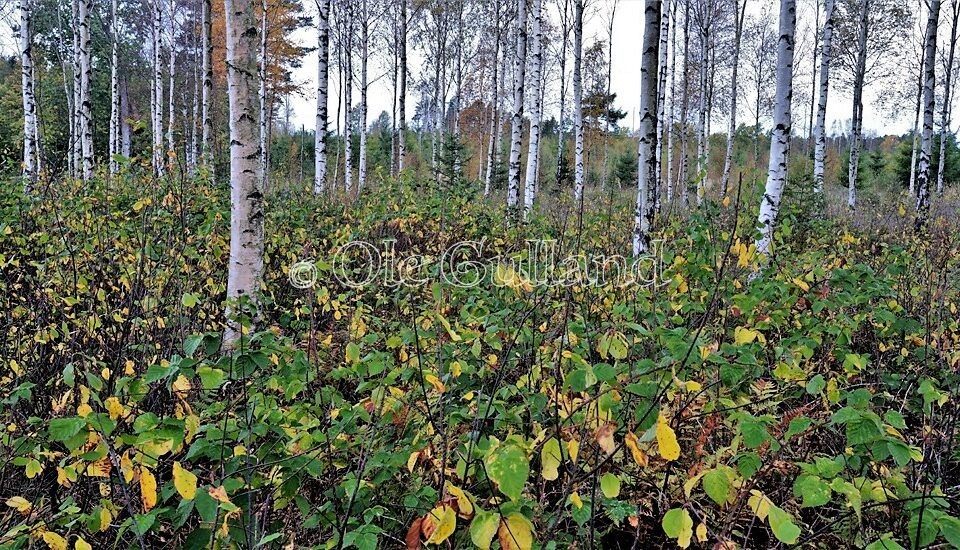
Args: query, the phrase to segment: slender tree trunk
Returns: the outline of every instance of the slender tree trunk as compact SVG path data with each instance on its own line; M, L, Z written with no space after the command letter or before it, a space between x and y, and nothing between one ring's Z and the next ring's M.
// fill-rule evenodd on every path
M72 130L73 178L81 178L83 163L81 112L82 93L81 48L79 13L80 9L79 5L82 0L72 0L73 56L73 125Z
M560 185L560 181L564 163L564 152L566 93L566 64L569 29L569 14L570 0L562 0L561 27L561 45L559 61L560 77L560 87L557 152L556 156L557 160L555 176L558 188Z
M574 0L575 6L574 35L574 68L573 77L574 111L575 157L575 202L579 204L582 202L584 190L584 132L582 102L582 66L583 32L584 0Z
M361 0L361 8L362 12L361 19L361 70L360 93L361 98L359 118L360 130L358 181L358 189L362 189L366 185L367 169L367 112L368 74L369 15L367 11L367 0Z
M834 20L834 0L825 0L825 18L821 43L821 62L819 76L819 95L816 116L816 124L814 132L816 143L814 163L814 191L818 196L822 196L823 190L826 150L826 134L825 121L829 87L830 66L832 59L832 39Z
M317 104L315 138L315 167L314 194L322 194L325 190L327 165L328 87L329 70L330 0L319 0L318 5L319 16L318 21L319 36L318 41L318 69Z
M657 163L656 155L658 136L657 126L659 97L658 90L658 74L661 21L661 0L646 0L644 13L645 27L643 37L641 58L640 97L640 119L638 157L638 188L633 239L633 256L648 252L650 245L650 231L652 226L654 211L654 194L656 189Z
M352 108L353 68L352 64L353 30L352 11L347 4L347 11L346 35L344 45L344 105L345 109L344 120L345 124L344 131L344 180L345 191L348 195L352 189L353 166L352 161L352 127L353 123Z
M175 83L176 67L176 23L175 0L170 0L169 7L170 12L169 33L169 68L168 72L169 84L169 100L168 107L169 115L167 133L167 152L176 152L175 133L175 95L176 87Z
M736 130L736 117L739 92L738 87L738 74L742 32L744 24L746 5L746 0L742 0L739 14L735 24L733 63L731 79L731 92L730 115L727 136L727 140L721 186L723 196L728 193L733 158L733 148Z
M193 47L193 80L192 103L192 109L190 125L190 135L191 139L190 150L190 165L191 173L195 175L199 164L200 153L199 134L198 122L200 124L200 98L201 90L200 67L202 63L202 54L197 46L197 39L194 33L191 32Z
M201 115L202 123L202 130L201 149L202 163L211 174L213 170L212 147L213 128L212 115L213 77L212 54L212 0L202 0L202 69L203 75Z
M259 78L259 141L260 159L259 176L264 190L268 189L269 171L268 125L271 123L268 119L267 95L268 39L267 31L268 25L268 0L261 0L260 6L261 10L261 19L259 36L260 40L258 72Z
M670 47L670 88L669 97L670 107L665 127L666 139L666 172L664 184L666 188L666 203L672 203L674 186L673 175L673 156L674 126L676 106L676 62L677 6L678 2L674 1L671 5L671 14L669 15L673 20L671 27L669 49Z
M120 122L121 118L120 109L119 68L119 50L118 1L113 0L111 8L111 31L112 35L111 72L111 114L109 132L109 146L108 150L109 162L109 168L111 176L115 176L119 170L119 165L114 156L120 155Z
M917 178L917 186L918 190L916 210L915 228L919 230L923 229L929 215L930 204L929 195L929 186L935 97L937 29L941 4L941 0L930 0L928 5L929 11L925 36L924 73L924 94L923 131L921 141Z
M667 123L666 117L667 109L666 105L667 99L667 81L669 54L668 44L671 30L669 13L671 8L671 0L664 0L660 11L659 48L658 75L659 79L658 86L657 115L656 119L657 133L655 160L656 166L654 182L659 187L662 177L662 167L663 145L666 141L665 134ZM660 192L656 196L660 198Z
M401 8L400 23L400 42L399 46L400 50L399 54L400 58L399 83L399 133L398 156L398 173L402 173L405 165L406 110L406 85L407 63L407 0L399 0Z
M120 150L122 155L129 158L132 157L132 128L129 122L130 116L130 107L128 87L126 79L122 79L120 86L120 111L121 115L120 130Z
M756 244L757 253L766 256L770 255L774 231L787 174L787 159L790 145L791 127L791 112L794 47L794 37L796 22L796 0L780 0L779 39L777 45L776 90L767 182L761 202L758 223L761 235Z
M516 37L516 48L514 66L514 79L513 112L511 124L511 143L509 163L508 197L507 204L509 210L513 211L517 208L519 199L520 172L523 125L524 97L524 88L526 61L526 45L527 41L526 18L526 0L517 0Z
M491 107L490 132L486 158L486 173L484 179L484 197L489 196L491 189L492 174L495 166L495 157L497 140L499 132L500 117L499 102L500 104L499 76L501 68L500 59L500 44L501 40L500 17L500 3L497 1L494 19L494 46L492 62L492 83L491 92L492 96Z
M680 186L681 198L684 206L689 208L689 178L688 174L689 162L689 131L687 118L689 109L689 36L690 2L685 2L684 22L683 67L683 83L680 128L681 134L681 141L680 145L681 155L680 168L678 172L678 186Z
M540 133L540 122L542 109L541 96L541 75L543 67L543 57L542 46L543 38L541 22L542 12L542 0L532 0L531 21L532 40L531 45L531 76L532 86L531 95L533 99L530 115L530 128L526 170L526 178L524 190L524 219L533 207L538 176L537 161L539 149Z
M709 49L709 35L707 29L701 28L699 35L700 39L699 92L699 100L697 126L697 167L696 196L697 206L702 206L705 197L707 174L707 119L707 112Z
M20 0L20 24L19 31L21 63L22 96L24 120L23 130L24 138L23 161L23 175L28 189L36 183L38 172L37 107L34 89L34 68L32 48L33 39L32 6L30 0Z
M811 87L810 108L808 114L808 126L807 147L812 150L814 139L814 131L817 91L818 83L816 77L811 77ZM817 62L820 51L820 43L821 35L815 30L819 27L820 7L819 0L815 2L814 11L814 40L812 50L812 73L816 75L817 69ZM830 3L833 0L823 0Z
M939 143L939 157L937 179L937 194L942 196L944 188L944 175L945 169L947 137L950 131L950 117L952 78L957 38L958 22L960 18L960 2L953 0L951 6L951 28L949 52L944 73L944 93L941 111L941 131Z
M80 116L80 132L82 144L82 174L84 181L89 181L93 175L94 161L92 115L91 90L92 68L92 48L90 34L90 13L92 9L92 0L79 0L78 19L80 34L80 69L81 73Z
M153 164L154 173L159 177L164 175L165 169L163 143L163 101L164 95L163 90L162 53L163 11L161 0L154 0L154 19L152 31L153 53L153 89L151 97Z
M256 80L258 66L256 53L258 32L253 11L246 0L224 0L225 8L227 82L228 86L230 131L231 232L227 292L228 300L249 300L255 305L262 278L264 261L264 210L262 182L258 175L260 155L257 132ZM233 346L240 337L242 324L235 317L245 314L244 303L238 309L234 303L227 306L228 324L224 342Z
M924 71L923 68L923 58L921 55L920 71L919 69L918 83L915 106L915 116L913 125L911 149L911 163L910 168L909 191L911 197L916 199L916 180L917 158L920 142L920 119L923 94Z
M869 17L869 0L863 0L861 6L860 23L853 91L853 109L851 127L851 136L848 171L848 209L853 210L856 206L856 182L858 175L860 152L862 137L862 128L863 106L862 98L866 67L867 44Z

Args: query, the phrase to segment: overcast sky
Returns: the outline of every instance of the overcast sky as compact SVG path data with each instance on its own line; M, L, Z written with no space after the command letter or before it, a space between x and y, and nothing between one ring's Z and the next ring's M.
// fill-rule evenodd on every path
M620 0L614 20L611 88L617 95L617 106L628 113L623 125L633 127L639 102L640 55L643 30L643 0ZM291 125L313 127L315 119L317 55L314 51L306 57L301 68L293 70L293 78L302 86L303 94L290 97ZM902 134L912 127L913 109L902 109L898 117L879 112L874 105L875 91L868 86L865 92L865 109L864 126L867 133L887 134L892 133ZM371 59L368 114L371 121L383 111L390 112L393 95L391 78L386 73L386 60L375 57ZM598 39L606 40L605 23L611 0L593 0L586 20L584 46L588 46ZM828 132L836 121L842 122L850 118L851 103L850 94L833 84L827 114ZM15 2L1 2L0 15L7 22L0 25L0 50L6 55L16 54L17 48L10 24L15 11ZM813 38L800 36L812 23L811 0L800 0L798 23L798 49L804 49L800 43ZM307 47L316 44L316 29L308 28L298 31L294 38ZM794 112L794 133L806 134L807 107ZM797 58L797 74L812 75L811 58L807 55ZM558 115L558 95L555 90L545 107L546 117ZM331 69L331 117L336 113L336 71ZM419 55L411 47L410 69L415 78L419 73ZM757 14L766 0L748 0L748 13ZM411 87L408 91L408 118L412 116L416 97ZM718 114L713 124L713 132L719 132L724 126L723 115ZM556 6L549 0L543 3L549 7L549 13L556 21ZM305 2L308 10L315 12L314 2ZM775 7L770 11L775 26L777 11ZM740 120L746 116L746 109L741 109ZM807 76L802 78L803 82L810 83ZM572 67L572 60L568 65L568 74Z

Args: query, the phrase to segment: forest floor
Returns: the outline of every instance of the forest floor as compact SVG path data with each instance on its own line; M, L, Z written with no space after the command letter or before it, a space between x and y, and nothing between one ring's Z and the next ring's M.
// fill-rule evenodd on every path
M898 196L865 204L852 219L842 210L817 217L809 202L787 196L771 262L765 266L752 249L758 192L754 184L688 213L665 208L654 249L627 277L633 213L633 192L589 193L582 208L544 189L543 203L525 223L509 223L500 200L484 200L473 185L386 183L351 200L309 198L302 189L277 190L268 196L264 290L255 322L235 350L221 349L229 237L229 191L202 181L145 182L129 176L87 187L61 181L27 197L10 183L0 193L0 415L5 428L0 443L0 546L18 548L41 542L51 548L260 546L390 548L448 544L455 548L768 548L776 546L888 549L960 544L960 457L956 448L960 357L960 223L955 216L936 218L916 235L910 205Z

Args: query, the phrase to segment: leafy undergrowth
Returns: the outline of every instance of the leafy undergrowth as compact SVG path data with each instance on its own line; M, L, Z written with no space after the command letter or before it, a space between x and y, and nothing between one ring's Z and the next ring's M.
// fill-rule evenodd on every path
M99 547L216 546L534 548L763 548L783 546L888 549L960 544L960 460L955 449L960 329L958 325L958 226L934 222L922 239L891 232L857 233L792 208L785 216L775 259L763 272L751 247L753 214L736 199L708 205L702 215L664 219L655 264L660 284L533 285L506 261L530 256L526 239L556 239L558 256L624 253L630 242L631 198L591 197L579 224L575 209L560 199L525 224L507 225L500 204L487 202L467 188L447 193L406 182L388 184L348 204L307 199L293 192L271 196L267 225L267 263L260 319L234 351L220 349L229 232L228 192L201 181L147 182L124 180L85 189L68 182L41 199L3 190L0 208L0 337L3 435L0 446L0 546ZM359 258L337 263L334 254L346 242L390 240L399 259L423 254L423 264L401 263L395 274L424 279L404 286L382 276L357 289L342 282L367 273ZM468 286L443 283L441 258L452 244L485 239L473 261L490 267L490 278ZM291 264L311 258L319 279L313 289L297 289L287 278ZM569 275L584 263L558 265L555 274Z

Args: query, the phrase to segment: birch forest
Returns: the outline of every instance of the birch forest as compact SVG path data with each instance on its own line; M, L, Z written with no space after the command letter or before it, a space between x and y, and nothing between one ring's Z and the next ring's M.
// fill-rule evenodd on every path
M960 130L954 121L960 0L0 0L0 548L74 550L126 548L530 549L960 549Z

